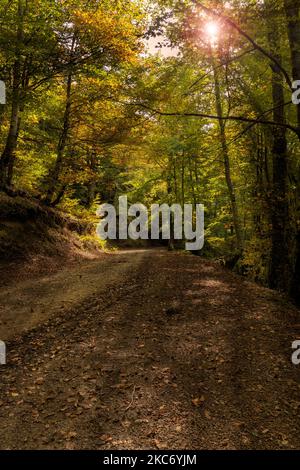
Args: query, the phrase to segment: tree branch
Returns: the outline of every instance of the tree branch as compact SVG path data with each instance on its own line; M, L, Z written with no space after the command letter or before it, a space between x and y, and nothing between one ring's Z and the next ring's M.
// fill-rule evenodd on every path
M150 107L142 103L131 103L131 105L138 106L153 113L161 116L186 117L199 117L213 120L230 121L234 121L247 123L251 123L254 125L258 124L267 125L275 127L280 127L288 129L294 132L300 139L300 129L287 123L279 123L272 121L259 119L261 118L254 119L241 116L224 116L220 117L215 115L193 112L189 113L185 112L164 112ZM265 113L270 112L269 110Z
M194 87L201 81L212 73L213 73L213 71L218 69L221 68L226 65L226 66L233 62L238 60L246 55L251 53L257 49L254 48L250 48L252 49L247 50L236 56L231 58L230 59L226 61L222 61L220 64L215 67L211 68L208 72L204 74L200 77L191 85L190 85L189 89L191 89Z

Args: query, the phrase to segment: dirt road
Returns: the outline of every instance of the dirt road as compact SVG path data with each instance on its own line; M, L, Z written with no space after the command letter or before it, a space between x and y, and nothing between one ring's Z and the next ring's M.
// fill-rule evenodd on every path
M86 261L51 275L23 281L3 287L0 298L1 334L8 346L8 364L0 367L0 449L300 449L300 368L291 364L291 343L300 336L299 311L282 301L278 294L250 283L214 264L189 255L151 250L110 254L100 260Z

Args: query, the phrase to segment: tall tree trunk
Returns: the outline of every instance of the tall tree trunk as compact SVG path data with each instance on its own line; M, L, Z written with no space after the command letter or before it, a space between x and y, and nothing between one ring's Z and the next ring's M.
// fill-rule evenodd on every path
M257 203L261 200L264 193L264 185L263 162L263 138L259 128L256 137L256 143L255 141L256 147L255 152L254 159L256 178L253 194L254 199ZM262 217L260 204L257 205L258 210L254 212L254 217L253 222L254 220L255 233L260 237L261 231L262 221Z
M241 231L239 217L238 208L236 198L235 188L232 180L230 160L229 155L226 135L225 126L225 122L223 119L223 109L221 97L221 92L219 75L218 70L215 63L213 63L214 67L214 79L215 95L216 107L217 115L219 119L219 124L221 145L224 164L226 182L230 199L233 222L235 232L236 242L236 248L239 253L241 253L243 248L243 244Z
M296 254L297 252L295 267L290 292L293 299L297 304L298 305L300 305L300 231L299 229L297 233L296 244Z
M24 40L24 28L23 24L27 6L24 7L22 0L18 0L17 38L16 43L15 59L13 69L12 100L12 104L9 129L4 149L0 158L0 189L10 186L12 181L14 164L21 119L20 117L21 99L22 75L22 66L21 47Z
M288 190L287 179L288 179L287 148L286 130L282 127L273 129L273 147L272 151L273 161L273 188L271 213L272 229L272 245L271 254L270 279L270 287L287 291L289 286L289 249L287 236L289 223ZM284 111L284 99L282 75L279 71L274 70L272 83L273 91L273 103L277 108L274 112L274 122L285 122Z
M56 160L53 169L49 172L48 179L48 188L45 200L45 203L51 205L53 198L55 198L55 194L61 173L63 164L63 158L69 135L70 128L71 106L72 83L73 77L73 71L70 65L67 76L65 110L63 120L63 125L61 134L58 143ZM75 54L77 35L75 31L72 37L72 41L70 49L69 58L71 64Z
M284 4L287 20L287 26L291 55L292 69L293 81L300 80L300 0L284 0ZM300 105L297 106L297 112L298 126L300 129Z
M287 132L285 127L273 127L273 146L272 151L273 175L272 196L270 209L271 211L272 235L271 261L270 266L269 279L270 287L288 292L289 286L289 272L290 272L288 235L289 225L288 177L288 153ZM273 117L274 121L282 124L286 123L284 102L285 104L283 77L280 68L275 64L271 62L272 76L272 81ZM276 25L271 19L268 19L270 49L279 64L281 63L281 56L277 52L280 48L280 35ZM273 0L268 5L267 16L273 9L274 5Z
M50 172L48 176L48 187L47 194L45 199L45 203L51 205L58 185L59 179L61 173L63 162L64 152L67 144L69 133L70 126L71 104L72 78L72 71L70 70L68 74L67 81L66 98L66 102L63 122L63 126L58 145L57 150L57 154L55 163L54 168Z
M169 158L169 165L167 175L167 187L168 201L169 205L172 205L173 201L172 175L174 179L175 186L174 191L175 189L175 198L176 198L175 202L177 202L177 198L176 194L177 188L176 165L176 160L171 158ZM170 219L170 238L168 242L168 250L171 251L175 249L174 224L174 217L173 212L171 212ZM172 170L174 171L173 175L172 174Z
M293 81L300 80L300 0L284 0L284 4L287 20L287 27L290 47L291 55L292 69ZM298 222L300 219L300 175L298 175L298 195L296 220L297 220L296 240L295 257L296 261L295 263L291 285L291 294L295 301L300 305L300 223ZM300 105L297 105L297 114L298 126L300 130Z

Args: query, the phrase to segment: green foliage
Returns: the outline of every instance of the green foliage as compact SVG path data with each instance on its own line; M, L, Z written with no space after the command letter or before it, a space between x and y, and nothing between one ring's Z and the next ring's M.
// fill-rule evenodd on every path
M203 203L206 209L206 246L203 253L209 257L224 258L240 254L238 269L261 282L267 283L272 247L274 219L274 134L276 129L272 122L274 110L274 63L270 50L271 38L278 27L280 32L275 53L289 76L292 67L287 25L281 1L273 0L244 2L237 0L212 2L203 0L203 5L232 18L240 30L219 18L219 39L214 44L206 31L207 22L217 19L189 0L148 1L113 0L97 1L67 0L63 2L44 0L7 2L0 0L1 21L0 42L0 78L6 81L8 92L8 105L0 111L1 164L9 159L12 166L12 184L45 202L58 206L61 210L94 224L97 205L103 202L115 202L120 194L127 194L130 202L141 202L149 206L153 203ZM288 178L286 192L289 219L285 227L291 254L289 262L293 267L296 250L295 235L298 229L299 170L300 164L299 139L291 130L296 121L296 108L289 105L290 91L285 83L284 93L288 146ZM147 42L163 42L176 48L176 53L149 55L146 51ZM11 143L11 129L14 122L17 126L16 144L6 158L7 143ZM242 247L237 251L237 223L241 233ZM256 123L263 117L269 124Z

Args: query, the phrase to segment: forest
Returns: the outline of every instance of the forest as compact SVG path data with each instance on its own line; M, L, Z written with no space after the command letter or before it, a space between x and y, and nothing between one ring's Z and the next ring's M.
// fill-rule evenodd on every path
M45 302L44 311L59 309L60 302L74 306L76 289L80 298L82 286L78 280L89 274L89 286L81 300L93 294L98 278L120 287L108 289L98 302L112 319L118 310L110 313L109 298L125 290L135 306L133 290L142 281L150 300L166 295L162 300L165 322L180 321L182 310L181 301L200 283L210 299L190 299L195 308L203 302L212 313L218 306L227 319L231 310L240 318L257 300L256 325L246 319L241 337L235 329L232 335L238 342L253 328L256 332L257 348L248 347L249 356L259 349L264 339L259 330L260 321L271 322L262 330L274 342L283 355L297 337L297 328L282 347L283 336L273 333L285 328L287 317L299 315L300 297L300 0L0 0L0 79L6 96L0 108L0 249L3 305L9 305L17 319L15 333L23 332L22 308L27 304L26 290L18 305L9 277L17 285L16 275L20 262L20 252L26 253L26 269L21 278L30 277L41 246L46 246L58 225L68 223L55 247L60 259L41 263L56 271L52 294L37 285L30 302ZM203 204L205 209L205 247L193 256L185 252L185 244L171 240L165 255L160 255L163 246L148 246L150 254L130 255L130 250L146 248L142 243L132 244L123 255L96 238L97 210L100 204L117 204L118 198L126 195L130 204L140 203L149 208L154 204ZM293 406L279 426L280 432L267 440L272 421L260 430L257 422L247 437L243 434L240 416L235 418L232 427L242 433L240 442L219 443L212 429L208 442L173 439L164 443L163 435L148 441L114 439L110 430L97 431L104 448L170 447L172 441L177 447L248 448L300 447L299 437L291 438L287 429L298 426ZM103 258L103 271L77 271L73 260L70 272L74 293L57 292L68 276L67 271L59 275L56 264L65 264L60 250L74 227L88 246L96 246ZM44 322L38 340L27 335L20 344L6 331L4 319L0 321L1 339L12 343L14 367L19 367L24 350L31 362L31 341L39 348L51 347L43 339L50 328L73 328L73 312L63 324L60 315L53 325ZM65 435L38 442L39 448L96 448L86 433L76 445L76 432L69 427ZM16 439L11 431L10 437L1 438L7 448L25 448L34 445L35 440ZM189 392L192 410L202 410L207 395L195 389ZM13 388L14 380L21 384L23 379L8 370L10 400L19 400L20 391ZM159 323L149 323L147 329L141 322L139 344L130 348L144 348L143 333L160 328ZM137 384L129 389L124 414L133 412ZM30 304L28 327L36 327L39 307ZM277 373L282 375L278 395L283 398L286 367L279 360ZM42 387L45 379L38 362L31 374L36 374L36 388ZM113 256L121 256L119 266L110 268L106 257L111 248ZM123 270L122 263L132 263L128 272L118 271L123 281L114 280L114 269ZM115 386L121 393L128 393L122 373ZM197 351L195 326L191 323L186 328ZM208 334L219 322L208 317L204 320ZM155 291L165 283L177 297ZM174 324L173 343L178 341L182 324ZM122 430L129 428L134 419L122 416ZM251 409L261 406L249 401L246 420L249 426ZM181 424L171 423L174 433L180 434ZM204 410L205 419L211 423L212 410ZM172 381L168 376L167 363L161 381ZM49 356L62 354L57 344ZM226 289L234 289L227 306ZM98 308L90 299L89 314ZM47 224L46 239L38 232ZM130 316L126 330L135 329ZM163 347L158 339L158 353L164 356ZM87 344L92 349L94 344L88 332ZM41 309L39 321L49 319ZM269 387L270 403L277 402ZM142 273L137 272L137 262L143 263ZM88 328L84 319L77 324ZM266 367L259 364L257 375ZM182 363L177 374L185 373ZM282 334L291 334L288 326ZM4 411L8 424L10 414ZM187 294L180 293L185 285Z
M1 143L0 178L2 191L22 191L46 204L83 217L94 213L97 202L114 202L118 194L128 194L130 200L149 204L153 202L204 203L206 210L206 255L225 259L239 271L268 286L288 293L298 302L300 297L299 157L300 107L291 100L300 77L300 56L299 5L295 1L206 2L46 1L36 1L1 2L1 78L7 86L7 106L1 106Z

